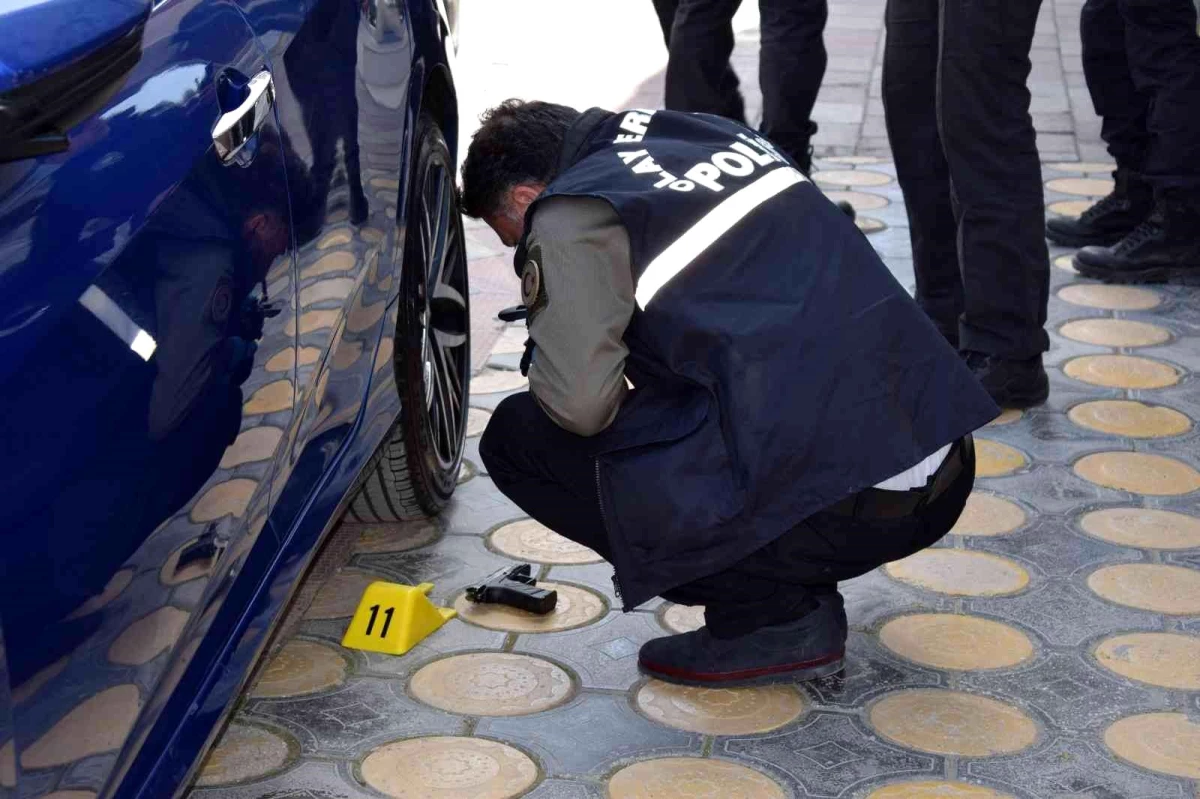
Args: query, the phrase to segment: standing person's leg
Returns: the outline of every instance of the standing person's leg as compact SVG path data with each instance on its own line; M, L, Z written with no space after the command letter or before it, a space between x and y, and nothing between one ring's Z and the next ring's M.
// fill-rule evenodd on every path
M678 0L652 0L659 22L663 35L664 41L669 49L671 33L678 4Z
M1025 408L1043 402L1048 394L1048 381L1040 359L1049 342L1045 327L1049 285L1049 256L1043 233L1045 221L1043 186L1034 128L1029 111L1031 96L1026 84L1031 68L1030 53L1041 0L1011 0L1002 4L984 0L942 0L942 42L937 95L939 130L951 176L964 290L964 311L959 330L960 349L972 353L967 362L999 405Z
M950 176L938 130L936 100L939 42L939 0L889 0L886 12L887 33L882 84L888 134L907 211L913 253L917 302L951 344L958 348L959 318L963 309L963 289L957 250L957 226L952 209Z
M762 133L797 162L805 173L811 172L811 139L818 129L811 117L827 64L823 35L828 15L827 0L759 0L761 41L759 76L763 97Z
M729 62L734 46L732 19L742 0L679 0L669 40L670 53L666 76L665 106L668 110L714 113L745 124L744 103L738 88L738 79Z

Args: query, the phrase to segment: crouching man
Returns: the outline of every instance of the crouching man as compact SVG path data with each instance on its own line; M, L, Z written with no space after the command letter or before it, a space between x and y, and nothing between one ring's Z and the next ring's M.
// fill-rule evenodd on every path
M536 520L608 559L625 611L655 596L706 608L703 629L650 641L639 652L642 671L666 681L712 686L815 678L840 669L848 625L837 584L929 546L952 529L974 484L972 432L996 416L999 410L854 226L792 163L753 131L716 116L658 111L579 111L547 103L510 101L486 113L463 167L464 212L486 221L515 252L528 318L527 367L531 390L501 402L483 436L480 453L497 487Z

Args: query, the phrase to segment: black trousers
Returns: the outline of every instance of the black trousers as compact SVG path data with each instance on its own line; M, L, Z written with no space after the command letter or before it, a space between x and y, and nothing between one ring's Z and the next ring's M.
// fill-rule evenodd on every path
M1043 237L1044 205L1040 166L1026 83L1031 67L1029 55L1041 0L888 0L883 85L887 130L908 212L918 302L948 340L962 348L1013 359L1032 358L1049 348L1045 325L1049 285L1048 249Z
M1103 119L1102 136L1117 164L1142 173L1157 186L1200 188L1200 39L1196 33L1197 15L1193 0L1088 0L1083 7L1081 22L1084 72L1096 112Z
M759 80L763 98L762 133L806 170L810 169L809 144L817 128L810 118L826 68L827 56L822 37L828 15L827 0L759 0L761 37ZM734 46L732 19L742 0L653 0L670 52L666 78L666 107L671 110L714 113L745 123L743 100L738 90L738 78L728 62Z
M706 605L706 624L714 635L727 638L746 634L757 628L796 619L815 607L815 595L836 590L836 583L868 572L880 565L924 549L944 536L958 519L974 483L974 449L969 436L960 443L962 470L939 495L913 512L898 516L881 515L878 500L897 493L870 489L831 508L818 512L772 543L722 571L663 593L665 599L682 604ZM489 474L499 489L534 519L558 533L592 549L611 561L611 551L598 506L593 458L589 440L564 431L555 424L526 392L506 398L496 409L480 443L480 453Z

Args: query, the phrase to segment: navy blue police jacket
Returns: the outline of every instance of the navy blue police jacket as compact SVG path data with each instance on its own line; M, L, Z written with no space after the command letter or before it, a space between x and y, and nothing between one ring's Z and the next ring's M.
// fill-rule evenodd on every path
M526 232L540 202L554 196L598 197L610 203L628 233L637 306L623 339L629 350L625 371L634 386L609 428L587 441L595 460L595 498L607 528L617 584L626 611L661 592L729 567L824 507L906 470L943 446L986 424L1000 412L961 360L889 271L860 231L784 156L751 130L717 116L661 111L608 112L594 108L583 115L566 136L559 174L528 210ZM514 262L519 272L526 258L523 238Z

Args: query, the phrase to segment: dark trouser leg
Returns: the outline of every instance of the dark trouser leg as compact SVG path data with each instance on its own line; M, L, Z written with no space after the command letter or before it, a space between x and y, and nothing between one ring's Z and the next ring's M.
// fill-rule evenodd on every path
M761 25L761 43L759 77L763 95L762 133L807 171L811 168L809 152L810 140L817 128L810 118L826 68L827 56L822 37L828 15L827 0L760 0Z
M1048 348L1048 337L1044 330L1049 284L1049 259L1043 229L1045 215L1040 165L1029 108L1030 96L1026 83L1031 67L1029 55L1041 0L1011 0L1002 4L987 0L942 0L942 42L937 94L939 130L952 182L964 291L964 313L960 329L960 347L1019 361L1037 356Z
M916 300L945 337L957 348L959 337L959 321L964 302L957 248L957 226L952 208L950 175L938 129L936 101L939 41L939 0L889 0L886 12L887 36L884 58L883 93L888 134L909 219L916 283Z
M667 69L665 105L669 110L714 113L745 124L744 105L738 89L738 80L729 62L734 46L732 19L742 0L679 0L669 42L670 55Z
M1147 120L1149 139L1143 172L1156 188L1180 188L1200 190L1200 39L1197 35L1197 12L1192 0L1119 0L1120 16L1124 22L1126 50L1133 83L1141 96L1151 98Z
M1149 110L1149 96L1139 92L1135 86L1127 52L1125 24L1121 15L1119 0L1087 0L1081 13L1082 64L1095 111L1102 119L1101 135L1117 165L1139 172L1143 170L1148 141L1147 121Z
M670 44L671 32L678 4L678 0L653 0L654 9L659 20L660 27L662 31L664 40L668 47Z

